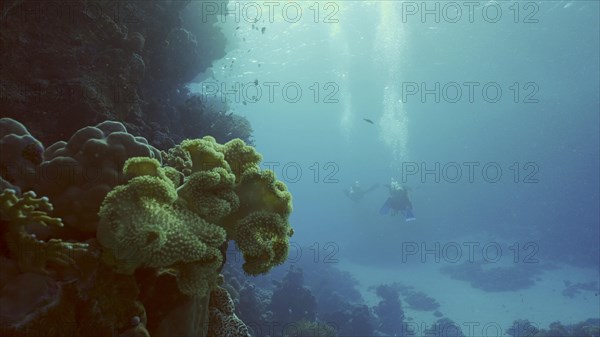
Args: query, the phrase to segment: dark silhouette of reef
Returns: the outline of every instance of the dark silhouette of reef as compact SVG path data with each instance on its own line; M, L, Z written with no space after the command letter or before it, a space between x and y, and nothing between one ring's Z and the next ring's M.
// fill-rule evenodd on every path
M316 320L316 309L317 305L316 300L309 289L304 286L304 279L302 269L291 267L282 281L278 283L272 295L270 304L268 308L273 314L273 319L278 322L285 325L295 322L306 321L311 322Z
M565 289L560 293L564 296L572 298L579 294L583 291L588 291L593 292L597 298L599 289L597 281L593 281L581 283L577 283L573 284L572 282L566 280L564 281Z
M168 1L130 1L78 0L57 2L30 0L7 0L2 2L0 28L0 89L2 108L0 116L18 119L28 125L30 132L43 142L49 144L65 139L82 127L108 120L121 121L133 135L144 137L152 145L161 150L171 148L185 138L197 138L212 134L222 143L237 137L250 142L251 129L245 118L231 114L226 106L214 107L208 104L187 109L186 104L191 97L185 86L218 59L224 57L226 40L220 29L213 24L217 21L218 15L201 16L203 12L197 8L203 2L186 0ZM203 112L201 117L189 116L193 112Z
M596 318L597 319L588 319L579 323L570 325L564 325L559 322L552 322L547 329L542 328L533 322L525 319L514 321L512 325L504 331L506 334L513 337L524 336L547 337L595 337L600 335L600 319Z
M227 104L222 102L218 99L212 99L198 95L191 95L185 102L177 107L178 113L182 120L181 127L181 134L186 138L195 138L199 135L210 135L215 138L218 142L226 142L234 138L239 138L245 141L249 144L252 144L252 127L247 119L230 112Z
M227 283L224 288L235 288L230 293L235 294L236 313L248 326L254 336L294 336L292 332L303 330L298 327L305 323L312 323L312 331L320 331L320 327L330 326L338 336L409 336L413 333L422 333L413 331L410 319L406 317L404 305L408 305L413 310L433 311L441 307L437 301L424 293L399 283L382 284L372 288L379 299L377 305L371 306L366 304L357 288L359 284L350 273L340 270L335 263L316 262L311 258L302 258L272 270L267 276L249 277L242 272L238 255L234 250L230 250L228 256L230 257L223 271ZM463 336L460 327L437 311L437 320L427 326L429 332L450 332L452 336ZM303 247L302 251L310 251L309 247Z
M422 311L436 311L441 305L433 298L422 292L414 290L412 286L407 286L397 282L392 285L402 296L411 309ZM442 317L441 312L437 317Z
M532 287L535 283L538 276L544 271L552 267L548 265L532 264L515 264L508 267L487 267L494 264L486 264L482 261L473 262L467 261L460 265L443 267L441 271L454 279L470 282L471 286L489 292L493 292L510 291L526 289Z
M309 336L315 336L314 332L318 331L328 336L334 331L337 336L374 336L377 322L371 308L365 305L356 287L357 283L347 272L342 272L332 264L320 263L316 264L311 260L301 261L276 268L268 276L248 277L241 271L240 264L233 263L237 255L230 251L230 259L223 272L228 283L225 287L231 286L239 296L236 300L236 313L248 325L254 336L297 336L313 331Z
M378 329L379 331L392 336L397 336L405 334L404 313L400 300L398 290L392 285L380 285L375 288L376 295L381 298L381 300L378 305L374 307L374 312L377 316L380 323Z

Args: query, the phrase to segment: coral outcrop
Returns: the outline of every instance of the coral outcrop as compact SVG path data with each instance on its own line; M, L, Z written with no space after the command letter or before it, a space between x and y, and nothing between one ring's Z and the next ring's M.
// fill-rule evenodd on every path
M238 318L234 312L235 309L234 304L228 292L224 288L218 287L212 291L209 306L210 321L215 323L211 325L208 334L209 337L229 336L232 337L249 337L250 334L245 324Z
M286 187L271 172L260 170L261 155L241 140L220 144L211 137L185 141L170 153L172 158L163 162L161 153L140 137L133 137L121 123L105 122L79 130L67 142L60 141L46 148L17 121L4 118L0 120L0 147L11 147L0 160L2 190L0 197L0 305L0 335L31 336L43 333L48 336L84 335L89 336L201 336L214 335L249 336L248 329L235 315L233 303L223 284L222 268L229 239L233 240L245 258L244 271L253 275L267 272L287 258L290 237L293 233L288 221L291 210L291 196ZM13 170L13 162L25 169Z
M52 226L63 227L61 219L48 216L47 211L52 211L52 206L46 197L36 198L35 192L29 191L24 193L22 197L17 196L16 191L6 188L0 195L0 213L4 221L8 222L8 227L4 235L11 257L17 261L21 271L49 274L46 268L48 263L52 263L64 266L75 263L70 256L73 251L86 249L88 244L64 242L60 239L52 239L46 242L37 239L35 233L29 233L26 227L31 224L37 224L43 226Z

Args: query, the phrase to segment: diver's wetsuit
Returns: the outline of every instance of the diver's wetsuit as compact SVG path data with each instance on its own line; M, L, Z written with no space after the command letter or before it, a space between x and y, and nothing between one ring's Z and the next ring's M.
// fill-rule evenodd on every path
M391 195L388 200L389 204L392 214L396 214L400 211L412 210L412 204L408 197L407 189L403 188L400 188L402 189L390 190Z
M407 188L394 188L390 185L388 185L390 196L379 210L379 214L386 215L386 214L397 215L400 211L404 216L405 221L412 221L416 219L412 211L412 204L408 196Z

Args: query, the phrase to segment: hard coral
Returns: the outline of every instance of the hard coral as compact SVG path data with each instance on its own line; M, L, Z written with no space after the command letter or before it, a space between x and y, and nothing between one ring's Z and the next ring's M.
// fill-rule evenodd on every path
M211 295L209 305L209 324L208 337L215 337L225 336L236 337L250 337L250 334L246 325L238 318L234 312L234 304L228 292L224 288L218 287L211 292Z
M51 198L56 209L54 213L62 218L66 226L80 234L75 237L82 239L88 239L95 232L98 219L97 214L102 201L111 189L117 185L125 183L126 179L121 173L123 165L128 158L135 157L146 157L160 159L160 152L148 144L145 139L131 135L121 123L109 121L105 121L94 127L86 127L76 132L68 142L61 141L49 146L44 154L45 160L39 167L40 186L38 192Z
M37 198L32 191L24 193L22 197L18 197L15 191L7 189L0 194L0 217L8 223L8 230L6 236L6 242L11 254L18 262L21 270L47 274L46 265L50 263L66 266L75 263L71 257L73 251L86 250L87 244L65 242L60 239L52 239L47 242L38 240L35 234L27 231L26 226L33 223L45 226L52 226L63 227L61 219L48 216L47 212L53 209L47 198Z
M29 133L25 127L19 122L9 118L0 118L0 175L14 186L27 190L31 189L34 184L36 172L36 167L41 163L44 150L43 145Z

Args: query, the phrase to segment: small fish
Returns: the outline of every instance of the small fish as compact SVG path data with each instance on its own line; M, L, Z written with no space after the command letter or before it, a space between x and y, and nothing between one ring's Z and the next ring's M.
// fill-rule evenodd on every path
M372 121L372 120L364 118L363 120L368 123L373 124L375 123Z
M257 87L259 83L258 80L258 79L255 79L254 83Z
M265 33L266 29L266 27L262 27L261 32L263 35Z

